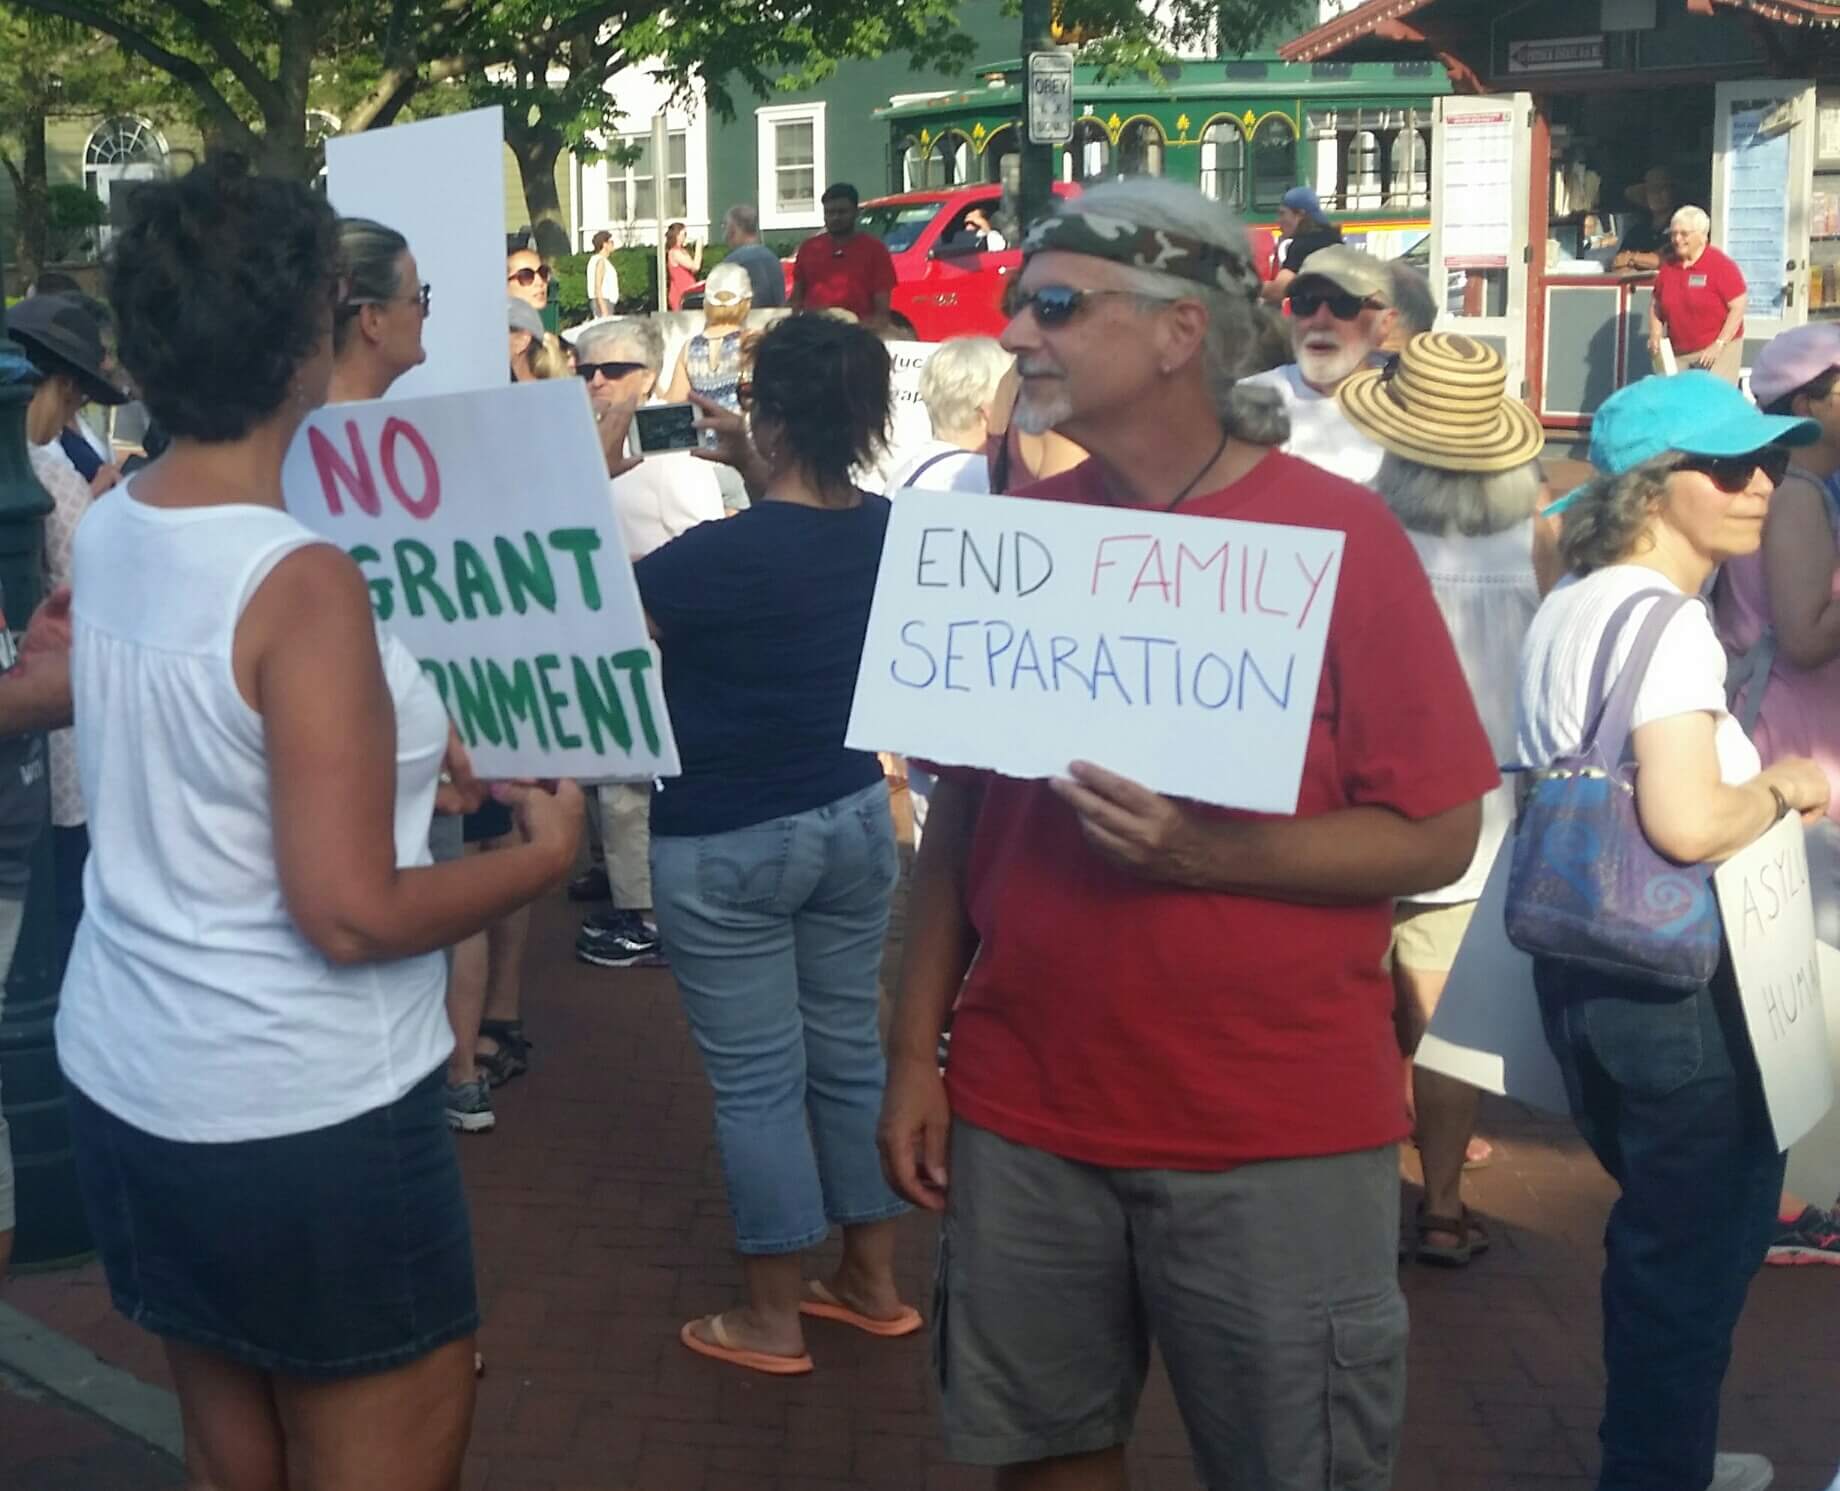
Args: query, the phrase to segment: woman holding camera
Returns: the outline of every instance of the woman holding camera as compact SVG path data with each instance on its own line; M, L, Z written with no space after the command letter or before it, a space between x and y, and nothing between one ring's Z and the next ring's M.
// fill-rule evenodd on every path
M877 755L844 744L890 504L855 487L850 473L871 467L885 440L890 406L890 357L871 332L822 316L783 320L761 338L753 377L751 446L737 417L699 400L727 460L747 473L754 505L725 522L700 524L635 564L638 585L657 643L684 771L652 799L652 884L657 921L716 1100L716 1130L748 1288L746 1306L687 1322L680 1337L691 1350L762 1373L810 1372L800 1315L835 1319L880 1337L913 1333L922 1320L895 1292L894 1220L905 1208L884 1181L874 1138L886 1073L878 1026L878 975L897 865L888 792ZM804 1282L800 1254L825 1240L833 1223L844 1228L843 1262L826 1282Z

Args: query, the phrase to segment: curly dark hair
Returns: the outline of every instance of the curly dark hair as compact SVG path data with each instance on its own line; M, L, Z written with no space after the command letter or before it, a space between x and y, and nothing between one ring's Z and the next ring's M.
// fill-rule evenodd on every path
M149 184L135 194L132 223L114 241L107 270L108 295L118 319L118 358L132 375L151 415L174 436L217 443L240 438L282 406L300 366L328 332L339 266L338 219L326 201L304 184L253 175L242 157L215 157L172 181Z
M891 362L883 342L862 326L820 314L787 317L763 334L755 356L752 386L755 418L768 417L783 427L788 452L808 469L821 486L848 484L852 472L873 463L886 446L891 407Z

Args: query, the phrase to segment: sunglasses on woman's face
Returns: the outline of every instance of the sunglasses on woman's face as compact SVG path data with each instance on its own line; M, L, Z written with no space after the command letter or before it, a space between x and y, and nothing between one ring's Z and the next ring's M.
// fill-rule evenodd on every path
M1727 494L1737 494L1747 489L1755 472L1761 471L1773 486L1781 483L1790 462L1790 453L1785 447L1770 446L1742 456L1726 457L1694 456L1682 461L1676 469L1705 475L1714 485Z
M1293 316L1299 319L1308 319L1324 306L1328 307L1332 316L1337 320L1347 322L1355 321L1365 309L1377 308L1372 301L1341 291L1328 292L1312 290L1292 291L1287 299Z
M577 363L577 374L585 381L591 382L597 373L608 381L614 381L638 372L647 370L645 364L632 362L602 362L590 363Z
M530 287L540 280L547 285L552 280L552 270L547 264L532 268L527 266L508 273L508 282L513 281L526 288Z

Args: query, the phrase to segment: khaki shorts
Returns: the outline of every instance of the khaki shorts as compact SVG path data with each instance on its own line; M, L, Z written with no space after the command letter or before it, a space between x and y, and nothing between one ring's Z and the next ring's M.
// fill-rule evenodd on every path
M1390 959L1399 966L1423 972L1448 972L1454 965L1458 950L1468 929L1477 904L1473 901L1439 904L1406 900L1398 902L1395 908Z
M959 1119L951 1125L949 1202L941 1236L933 1316L933 1348L949 1459L999 1466L1101 1450L1129 1439L1154 1340L1167 1369L1203 1485L1264 1491L1383 1491L1390 1483L1405 1401L1407 1314L1396 1276L1399 1187L1395 1146L1350 1154L1249 1163L1218 1172L1110 1169L1076 1162L1019 1144Z

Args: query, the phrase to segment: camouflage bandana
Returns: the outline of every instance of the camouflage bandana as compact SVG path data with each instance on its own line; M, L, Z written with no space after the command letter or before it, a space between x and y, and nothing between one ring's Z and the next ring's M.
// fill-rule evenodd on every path
M1142 227L1120 218L1076 211L1048 216L1029 228L1023 240L1024 261L1043 249L1090 255L1140 269L1176 276L1207 287L1253 299L1259 294L1260 280L1247 255L1160 228Z

